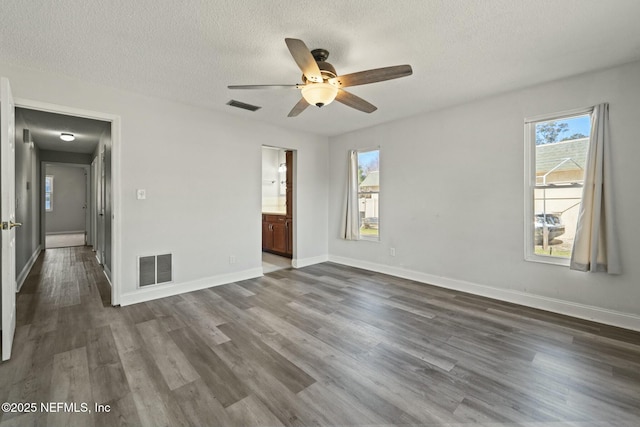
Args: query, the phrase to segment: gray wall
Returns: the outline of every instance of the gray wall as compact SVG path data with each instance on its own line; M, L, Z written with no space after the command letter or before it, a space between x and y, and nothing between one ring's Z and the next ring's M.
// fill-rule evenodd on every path
M93 156L90 154L77 153L57 151L40 150L40 160L44 162L68 163L85 164L89 165L91 163Z
M39 251L40 239L40 228L38 212L39 206L39 193L40 173L39 150L33 143L25 144L23 140L23 130L26 124L18 107L16 111L15 134L15 154L16 162L15 166L16 202L16 220L24 225L16 229L16 274L19 280L21 274L26 273L25 268L34 254Z
M85 219L85 209L83 208L87 202L86 193L86 184L85 169L81 167L52 164L46 166L46 175L53 175L53 211L46 213L46 233L58 233L84 231L86 230Z

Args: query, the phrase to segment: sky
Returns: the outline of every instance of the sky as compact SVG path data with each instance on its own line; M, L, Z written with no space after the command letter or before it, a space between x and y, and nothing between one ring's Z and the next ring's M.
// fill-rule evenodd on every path
M565 133L565 137L576 133L580 133L585 135L589 135L591 125L590 120L590 116L586 115L587 116L581 116L577 118L561 121L569 124L569 131Z
M559 140L577 133L580 133L587 136L590 134L591 123L590 122L590 115L586 115L564 120L556 120L556 122L561 123L565 123L569 124L568 131L563 133L559 136Z
M373 151L359 152L358 155L358 164L362 166L367 166L380 155L378 150Z

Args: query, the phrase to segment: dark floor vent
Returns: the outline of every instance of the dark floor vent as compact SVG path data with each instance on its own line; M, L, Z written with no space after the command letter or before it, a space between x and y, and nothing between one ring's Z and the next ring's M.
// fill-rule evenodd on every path
M158 284L170 282L172 281L172 254L164 254L162 255L156 255L139 257L139 286L141 287Z
M231 100L226 104L233 107L244 109L247 110L254 112L261 108L263 108L262 107L249 104L245 103L235 100Z

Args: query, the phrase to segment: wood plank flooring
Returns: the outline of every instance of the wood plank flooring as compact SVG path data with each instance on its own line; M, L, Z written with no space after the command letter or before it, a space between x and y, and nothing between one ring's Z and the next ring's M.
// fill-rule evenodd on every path
M370 272L327 263L296 270L280 270L259 278L117 309L108 305L108 285L91 251L84 247L47 250L40 256L18 297L18 323L12 360L0 365L0 402L65 402L110 404L110 413L62 412L2 413L0 426L57 425L98 426L384 426L389 425L452 426L539 426L595 427L640 425L640 334Z

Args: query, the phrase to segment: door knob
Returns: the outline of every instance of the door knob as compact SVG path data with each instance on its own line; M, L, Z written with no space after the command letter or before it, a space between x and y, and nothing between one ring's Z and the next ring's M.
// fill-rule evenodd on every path
M0 229L7 230L9 230L15 227L18 227L23 225L20 223L16 223L12 221L8 221L10 222L4 222L0 223L1 226Z

